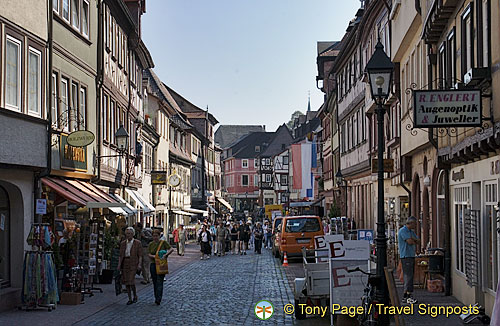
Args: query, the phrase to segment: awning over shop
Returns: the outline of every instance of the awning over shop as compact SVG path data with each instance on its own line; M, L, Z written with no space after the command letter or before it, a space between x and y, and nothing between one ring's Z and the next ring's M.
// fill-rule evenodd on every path
M208 203L207 202L207 206L212 213L217 214L219 213Z
M291 202L290 205L290 207L308 207L313 205L313 202Z
M191 207L185 207L184 210L189 212L199 214L203 214L207 213L207 211L193 208Z
M118 201L94 185L84 181L67 179L63 179L48 177L46 177L42 179L42 183L53 190L62 197L71 202L80 206L85 206L88 208L100 208L123 207L126 205Z
M122 197L117 194L111 194L112 197L116 199L116 200L125 204L127 206L123 207L123 209L126 213L125 215L133 215L137 213L137 210L128 203Z
M222 204L232 213L234 211L230 204L224 199L220 197L216 197L218 201Z
M197 214L190 213L185 211L179 210L173 210L172 212L179 215L193 216Z
M110 207L109 209L114 213L120 215L124 215L124 216L128 215L125 210L120 207Z
M136 203L144 212L146 215L155 211L155 208L143 197L137 191L130 189L124 189L127 193Z

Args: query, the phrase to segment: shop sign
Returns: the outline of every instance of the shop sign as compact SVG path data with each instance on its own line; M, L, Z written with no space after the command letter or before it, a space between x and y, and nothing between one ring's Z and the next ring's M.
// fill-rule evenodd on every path
M67 140L68 136L64 134L61 134L60 139L60 152L61 160L60 164L62 169L65 169L77 171L87 171L87 151L86 147L74 147L68 144Z
M384 158L383 163L384 172L389 173L395 172L394 171L394 160L392 159L385 159ZM377 173L378 171L378 159L372 159L372 173Z
M91 144L92 144L95 139L95 137L93 133L89 131L85 130L81 130L73 132L67 136L67 143L73 147L85 147Z
M460 171L456 172L452 172L452 180L455 181L459 181L463 179L464 179L465 175L463 167Z
M36 199L36 214L45 215L46 213L46 199Z
M165 171L151 171L151 184L154 185L166 185L167 183L167 172Z
M431 91L428 90L424 91L413 91L414 105L414 128L449 127L480 127L482 123L481 96L480 90L447 90Z

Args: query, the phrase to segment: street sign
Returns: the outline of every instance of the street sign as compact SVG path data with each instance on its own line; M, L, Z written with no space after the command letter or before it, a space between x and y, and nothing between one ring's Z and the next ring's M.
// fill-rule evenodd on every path
M366 240L370 242L370 244L373 244L373 238L374 240L373 234L373 230L365 229L361 229L357 230L357 240Z
M36 199L36 214L40 214L42 215L46 214L46 199Z
M394 160L392 159L384 159L384 172L385 172L389 173L394 172ZM372 173L377 173L378 171L378 159L372 159Z
M482 107L481 90L437 90L413 91L414 107L414 128L437 128L441 127L445 128L454 127L481 127L482 123Z

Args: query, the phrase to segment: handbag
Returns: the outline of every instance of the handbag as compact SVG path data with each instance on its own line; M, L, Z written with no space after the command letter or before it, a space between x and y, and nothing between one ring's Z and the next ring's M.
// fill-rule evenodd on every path
M159 256L158 251L159 253L161 246L162 248L163 241L160 241L155 257L156 273L159 275L163 275L168 274L168 264L167 257L166 257L162 259Z

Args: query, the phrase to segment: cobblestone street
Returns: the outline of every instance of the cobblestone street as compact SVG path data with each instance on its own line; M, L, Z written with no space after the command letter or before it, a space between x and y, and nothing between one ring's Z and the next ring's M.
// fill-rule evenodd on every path
M187 256L183 257L175 255L169 260L172 272L166 278L162 303L158 307L154 302L153 289L151 285L139 287L139 302L129 306L125 304L127 300L125 293L116 299L111 286L105 287L105 294L96 294L91 298L87 298L85 304L76 306L60 306L50 313L43 310L31 312L13 311L0 314L0 325L121 325L302 325L329 325L329 318L311 317L303 321L297 321L294 317L284 314L283 305L294 302L292 289L284 270L277 259L272 258L270 251L264 250L262 255L256 255L250 249L247 256L239 256L213 257L203 261L199 260L198 247L194 244L188 246ZM258 320L254 313L254 305L261 300L269 300L274 306L274 315L267 321ZM298 264L292 264L296 270ZM140 283L138 277L135 283Z

